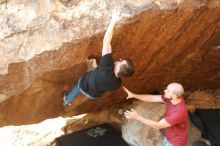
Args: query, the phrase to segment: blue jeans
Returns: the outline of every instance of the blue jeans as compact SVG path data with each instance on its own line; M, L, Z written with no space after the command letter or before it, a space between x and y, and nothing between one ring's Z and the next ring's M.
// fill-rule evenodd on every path
M77 83L67 96L65 99L68 104L69 104L76 98L79 93L80 93L84 94L87 98L91 99L95 99L94 98L90 96L90 95L85 92L79 87L80 79L79 79L78 83Z
M161 146L174 146L172 144L168 142L167 138L165 136L163 143L163 145Z

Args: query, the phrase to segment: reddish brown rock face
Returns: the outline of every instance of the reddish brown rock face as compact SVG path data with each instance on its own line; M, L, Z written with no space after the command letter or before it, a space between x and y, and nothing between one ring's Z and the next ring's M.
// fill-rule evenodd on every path
M173 10L163 10L158 9L146 10L141 13L134 16L129 23L121 25L116 28L112 41L113 55L113 59L130 58L133 62L135 66L135 73L133 77L123 80L123 85L137 93L150 92L154 90L161 91L171 82L178 82L182 83L186 90L207 89L220 88L220 7L217 2L215 7L211 0L204 6L198 8L185 4L184 8ZM8 99L0 102L0 125L14 125L35 123L45 119L62 115L68 115L62 106L62 97L63 91L70 90L79 77L86 72L86 57L94 56L100 61L103 34L97 34L92 37L82 40L78 43L67 43L62 45L59 50L53 51L48 51L35 56L31 59L22 63L9 64L8 74L0 75L0 87L1 95ZM121 90L106 94L96 101L86 101L74 108L70 107L72 113L81 113L95 111L109 105L125 101L125 93ZM80 96L77 100L80 100L84 97Z

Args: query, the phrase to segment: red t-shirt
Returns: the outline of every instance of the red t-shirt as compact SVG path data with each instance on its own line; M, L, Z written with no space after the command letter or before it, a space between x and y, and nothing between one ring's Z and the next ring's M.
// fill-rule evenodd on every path
M161 97L164 102L165 102L166 108L165 119L171 126L167 128L166 129L166 137L170 143L174 145L175 146L186 146L187 140L187 134L188 118L188 114L186 105L182 96L181 98L181 102L175 105L172 104L170 100L166 100L163 95Z

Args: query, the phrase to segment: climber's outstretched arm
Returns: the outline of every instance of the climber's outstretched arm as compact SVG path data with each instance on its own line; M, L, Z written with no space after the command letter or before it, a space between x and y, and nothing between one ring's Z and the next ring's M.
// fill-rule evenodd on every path
M111 43L113 32L115 26L117 21L120 20L120 11L118 9L114 9L113 12L111 21L108 27L104 36L103 42L102 55L103 57L106 54L108 54L112 52L111 46L110 42Z

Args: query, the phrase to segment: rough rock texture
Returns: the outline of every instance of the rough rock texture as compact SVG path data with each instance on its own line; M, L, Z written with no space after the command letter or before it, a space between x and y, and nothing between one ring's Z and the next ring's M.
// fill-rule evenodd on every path
M220 108L220 97L219 88L218 90L210 91L212 92L208 91L196 91L191 94L190 95L187 99L187 104L190 105L191 105L195 108L193 109L198 108L211 108L209 109L216 108Z
M0 110L0 125L21 124L27 124L39 122L45 119L58 116L63 115L65 111L62 106L62 97L63 91L70 90L73 85L82 74L86 72L86 57L94 57L100 60L103 34L109 22L112 10L116 4L121 7L123 19L119 23L115 31L112 43L113 49L113 56L115 59L126 58L130 58L134 63L136 70L135 76L128 80L124 80L123 84L136 92L149 92L155 90L161 91L171 81L181 82L187 90L219 88L220 76L220 51L219 47L220 43L220 2L216 0L159 0L135 1L127 0L119 3L119 2L97 0L92 1L86 0L76 1L72 0L59 2L58 0L50 1L42 1L15 0L11 1L1 1L0 6L0 20L1 24L0 39L0 58L1 62L0 69ZM77 106L74 113L79 113L98 110L105 106L121 102L125 100L123 90L119 90L111 93L108 93L95 102L93 101L85 102L81 105Z
M122 114L126 109L130 107L131 104L129 100L128 102L121 104L108 107L105 108L100 111L93 113L84 114L75 116L71 116L67 118L62 118L60 117L46 120L36 124L16 126L5 126L0 128L0 144L3 146L48 146L52 145L54 146L55 141L54 143L55 138L59 137L62 135L71 133L100 124L104 123L108 123L112 125L117 130L120 135L121 131L121 127L122 121L125 118Z
M156 129L151 128L140 122L135 120L126 120L122 125L122 136L125 141L131 146L160 146L162 145L163 137L159 132L159 130L154 130ZM164 110L164 105L159 103L160 104L154 103L143 103L139 102L134 107L135 110L144 117L155 121L159 121L162 117L164 113L165 109Z
M40 123L31 125L13 126L7 126L0 128L0 132L1 136L0 139L1 145L8 146L44 146L49 144L53 142L55 138L56 138L64 134L64 128L66 125L69 119L70 118L64 118L58 117L60 118L50 119L46 120Z

